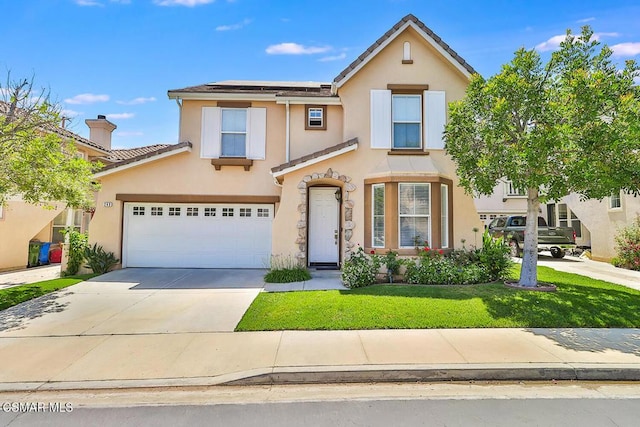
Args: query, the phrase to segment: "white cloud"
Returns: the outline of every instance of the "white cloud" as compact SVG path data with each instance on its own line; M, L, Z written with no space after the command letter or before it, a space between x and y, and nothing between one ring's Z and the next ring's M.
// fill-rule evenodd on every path
M585 23L593 21L597 18L594 17L590 17L582 19L575 21L578 23Z
M266 49L266 54L281 55L290 55L313 54L324 53L331 50L331 46L325 46L321 47L317 46L304 46L300 44L294 43L279 43L281 44L271 45Z
M153 0L154 4L161 6L182 6L191 7L208 4L212 3L216 0Z
M62 109L60 112L61 116L65 117L70 118L76 117L80 115L83 115L84 113L69 109Z
M323 62L333 61L345 59L347 55L343 52L338 55L322 57L323 58L318 59L318 61Z
M566 35L564 34L562 35L557 35L552 37L546 41L537 45L536 45L535 49L542 52L547 51L555 50L559 47L561 42L565 41ZM603 37L616 37L620 34L613 32L605 32L603 33L595 33L592 35L592 39L598 41Z
M80 94L75 96L71 98L65 99L64 102L71 104L90 104L98 102L104 102L109 101L110 97L104 94L97 95L97 94L86 93L84 94Z
M157 98L153 97L138 97L128 101L116 101L117 104L126 105L137 105L144 104L150 102L155 102Z
M121 120L133 118L136 115L133 113L111 113L113 114L108 114L106 115L107 119Z
M625 43L622 43L611 46L614 56L626 56L630 57L640 54L640 42L629 42Z
M228 25L223 25L216 27L215 31L226 31L237 30L241 29L252 22L252 20L250 19L244 19L242 22L234 24Z
M102 7L105 6L101 3L97 1L93 0L75 0L75 3L80 6L97 6Z
M115 136L126 137L139 136L143 136L144 134L143 132L139 131L117 131Z

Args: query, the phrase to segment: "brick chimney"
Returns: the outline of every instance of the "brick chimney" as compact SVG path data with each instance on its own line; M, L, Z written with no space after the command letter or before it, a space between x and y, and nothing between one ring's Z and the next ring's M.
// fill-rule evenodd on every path
M111 141L112 133L117 127L116 125L107 120L105 115L98 115L96 119L86 119L85 122L90 130L90 140L108 150L111 150Z

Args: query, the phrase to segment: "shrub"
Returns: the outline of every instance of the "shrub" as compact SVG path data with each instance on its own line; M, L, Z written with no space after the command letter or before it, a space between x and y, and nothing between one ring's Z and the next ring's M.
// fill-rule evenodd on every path
M478 255L480 264L485 268L491 280L497 280L506 278L513 263L510 255L510 251L503 238L493 239L486 230L483 235L483 246Z
M388 251L385 255L381 257L381 263L385 265L387 272L388 283L393 283L393 276L399 274L401 266L403 265L404 261L398 257L397 253L393 251Z
M270 258L270 263L269 270L264 277L264 281L268 283L287 283L311 280L311 276L307 268L299 261L290 256L275 255Z
M406 268L405 279L407 283L415 284L436 285L449 285L462 283L462 268L458 267L451 259L444 257L440 251L425 248L420 253L418 262L413 260L406 262Z
M116 258L113 252L106 252L101 245L100 247L97 243L90 247L86 247L84 253L84 257L87 261L86 267L91 269L95 274L105 274L120 261Z
M379 256L373 255L370 257L365 254L362 247L358 247L358 249L352 254L350 258L343 263L341 276L344 285L349 288L354 288L368 286L374 284L380 268L381 262Z
M87 234L77 231L74 227L69 227L61 231L64 236L68 238L68 246L67 244L68 253L67 268L63 275L68 276L76 275L85 259L85 250L88 245L88 238Z
M615 237L615 243L616 257L614 258L616 266L633 270L640 270L640 216L638 216L632 224L618 231L617 235Z

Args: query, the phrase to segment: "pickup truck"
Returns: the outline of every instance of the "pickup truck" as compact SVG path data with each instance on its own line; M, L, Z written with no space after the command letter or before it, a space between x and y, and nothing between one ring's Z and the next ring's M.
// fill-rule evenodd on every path
M563 258L567 249L575 249L576 245L575 240L575 231L569 227L548 227L544 218L538 216L538 252L548 250L554 258ZM511 249L511 255L517 257L521 256L524 245L524 235L526 223L526 216L502 216L494 219L488 226L488 231L491 236L495 238L503 237L509 245Z

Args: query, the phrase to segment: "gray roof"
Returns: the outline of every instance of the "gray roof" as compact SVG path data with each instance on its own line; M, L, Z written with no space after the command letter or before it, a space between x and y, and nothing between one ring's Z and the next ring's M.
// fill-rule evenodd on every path
M164 148L172 146L171 144L156 144L152 145L127 149L112 149L109 156L105 157L105 160L113 162L117 162L134 158L140 156L148 154L153 153Z
M272 94L276 96L327 97L333 96L331 92L331 83L305 82L282 82L274 81L270 82L262 81L222 81L187 87L186 88L169 90L169 97L173 94L188 93L225 93L248 94Z
M358 138L354 138L347 141L327 148L301 157L280 165L272 168L271 171L273 173L279 172L317 158L340 150L356 144L358 143Z
M140 154L121 160L114 160L117 161L104 167L98 172L101 172L116 168L142 160L166 153L185 147L192 147L191 142L184 142L172 145L160 144L152 146L142 147L138 149L124 150L114 150L119 152L126 151L132 152L126 154L133 154L137 150ZM145 150L151 147L157 147L153 149Z

